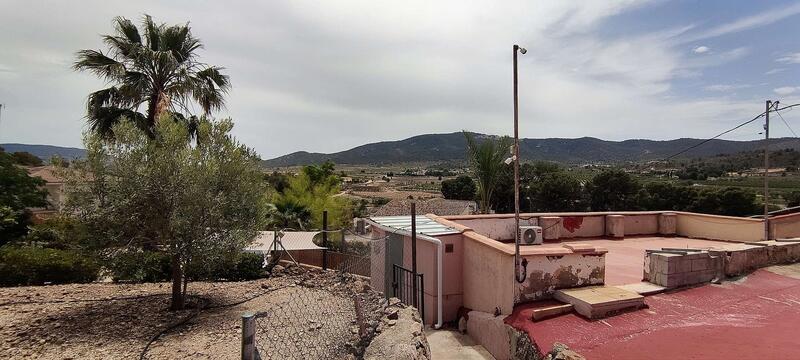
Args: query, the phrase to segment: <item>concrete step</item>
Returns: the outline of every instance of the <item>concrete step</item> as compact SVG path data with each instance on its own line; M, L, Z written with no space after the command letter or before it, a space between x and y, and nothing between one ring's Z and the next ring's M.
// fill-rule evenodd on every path
M634 292L612 286L594 286L590 287L557 290L553 296L558 300L573 305L576 312L589 319L596 319L611 316L624 310L635 309L644 307L644 297Z
M622 285L618 285L615 287L625 290L637 293L637 294L645 296L660 293L666 290L666 288L662 286L645 281L641 282Z

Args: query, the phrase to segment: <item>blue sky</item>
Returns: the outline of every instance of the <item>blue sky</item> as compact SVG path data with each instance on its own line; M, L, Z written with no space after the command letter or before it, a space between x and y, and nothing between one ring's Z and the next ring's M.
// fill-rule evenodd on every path
M89 75L69 69L77 49L103 48L99 35L112 32L111 18L119 15L138 20L145 12L166 23L191 22L193 33L204 41L203 61L225 67L234 84L225 109L218 116L234 118L236 137L268 158L299 150L332 152L375 141L400 139L419 134L468 130L496 134L511 134L511 44L518 43L530 51L520 58L520 130L523 137L595 137L612 140L635 138L668 139L683 137L707 138L748 119L763 109L766 98L787 103L800 102L800 1L623 0L619 1L413 1L399 2L360 0L322 2L301 0L254 3L247 1L115 1L87 0L79 6L72 2L11 0L0 15L0 32L9 34L0 50L0 103L6 104L0 125L0 141L80 146L86 95L106 85ZM755 123L727 137L740 140L759 138L760 124ZM787 121L800 131L800 109L783 114ZM791 134L777 118L771 130L777 137Z

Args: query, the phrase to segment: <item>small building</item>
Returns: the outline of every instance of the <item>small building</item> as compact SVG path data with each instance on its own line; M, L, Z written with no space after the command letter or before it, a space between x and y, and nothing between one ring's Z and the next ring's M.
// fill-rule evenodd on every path
M422 304L425 324L439 324L458 320L461 309L508 316L520 304L552 298L559 289L598 285L626 285L643 281L646 249L718 247L735 242L750 242L765 241L763 220L747 218L667 211L643 212L526 213L521 215L521 226L541 226L544 243L540 245L520 244L521 269L523 276L515 278L514 214L459 215L441 216L430 214L416 216L417 272L423 275ZM391 296L397 293L395 276L398 271L407 271L412 268L412 219L410 215L371 217L371 261L372 287ZM800 216L794 214L771 220L770 238L800 237Z

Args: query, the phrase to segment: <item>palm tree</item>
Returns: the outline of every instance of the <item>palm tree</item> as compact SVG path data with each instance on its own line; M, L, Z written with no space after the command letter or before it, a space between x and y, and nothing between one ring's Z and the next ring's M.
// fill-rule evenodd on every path
M468 153L468 158L473 176L477 181L479 204L482 213L487 213L490 211L491 201L493 191L503 169L505 158L511 154L507 151L511 143L509 137L488 137L479 142L475 138L474 134L463 131L467 143Z
M77 71L90 71L112 86L93 92L87 98L87 117L92 130L107 137L113 137L112 126L125 118L152 135L155 123L164 114L170 114L175 121L185 122L190 130L197 129L197 118L190 114L192 103L197 103L205 116L224 106L224 96L230 88L229 78L221 72L222 68L208 65L198 61L196 51L202 47L200 40L194 37L188 24L168 26L154 23L150 16L144 15L141 32L128 18L120 17L114 18L115 34L101 37L109 49L105 52L98 50L82 50L77 53L77 60L72 67ZM145 113L139 112L143 106Z

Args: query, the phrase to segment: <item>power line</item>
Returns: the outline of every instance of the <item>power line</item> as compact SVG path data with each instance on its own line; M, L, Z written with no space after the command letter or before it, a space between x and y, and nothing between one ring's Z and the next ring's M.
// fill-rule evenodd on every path
M789 124L783 117L780 112L776 109L776 113L778 114L782 121L794 136L794 137L798 137L797 133L795 132Z
M732 128L716 135L716 136L710 138L702 141L699 143L689 147L663 159L663 161L669 160L677 156L687 152L693 149L703 145L724 135L740 128L757 120L765 115L767 111L765 111L751 119Z
M737 126L718 134L715 136L708 139L704 140L699 143L689 147L665 158L661 161L666 161L671 159L677 156L687 152L693 149L703 145L722 136L738 129L757 120L765 115L767 111L765 111L751 119L738 125ZM778 108L777 105L780 103L774 102L775 109L771 110L776 112L794 108L795 107L800 106L800 103L793 104Z

